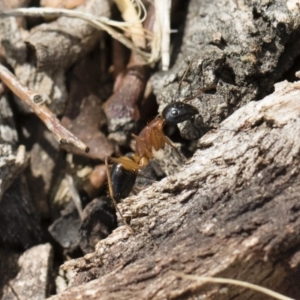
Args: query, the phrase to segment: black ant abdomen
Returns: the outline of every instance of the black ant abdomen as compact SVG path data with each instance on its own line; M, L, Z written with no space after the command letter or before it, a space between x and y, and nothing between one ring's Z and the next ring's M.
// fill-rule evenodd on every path
M135 183L137 176L137 171L133 170L126 170L126 168L121 164L123 163L114 163L111 170L111 176L112 186L114 197L117 203L119 203L121 199L128 197ZM132 157L132 153L128 153L125 157Z

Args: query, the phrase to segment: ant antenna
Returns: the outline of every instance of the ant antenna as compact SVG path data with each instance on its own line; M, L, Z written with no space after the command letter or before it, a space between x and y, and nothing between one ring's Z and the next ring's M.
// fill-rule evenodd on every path
M200 95L208 91L210 91L216 89L217 85L215 84L213 85L211 85L207 87L201 88L197 91L196 95L193 95L189 97L184 99L182 102L184 102L192 100L196 98Z
M193 59L191 59L188 65L188 66L185 71L181 79L180 80L178 87L178 91L180 91L182 83L185 79L187 75L187 74L189 71L192 65L193 61Z

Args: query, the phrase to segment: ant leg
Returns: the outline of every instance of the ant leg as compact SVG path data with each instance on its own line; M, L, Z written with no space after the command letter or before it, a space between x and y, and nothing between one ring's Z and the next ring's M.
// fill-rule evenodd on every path
M182 102L184 102L188 101L193 100L202 94L208 91L210 91L216 89L217 85L210 85L210 86L202 88L199 89L196 94L189 97L183 100Z
M160 149L163 149L165 144L164 135L162 131L157 130L157 128L152 128L150 131L150 137L151 143L153 148L157 151Z
M115 163L120 164L124 167L123 168L129 171L133 171L135 172L140 169L140 168L139 164L132 159L129 159L129 158L125 156L120 156L122 157L116 158L110 157L110 160Z
M165 135L163 135L164 141L170 146L174 149L177 154L179 158L184 159L184 158L180 153L178 150L172 143Z
M109 194L113 204L116 210L119 214L123 222L127 228L131 233L132 234L134 234L134 232L130 225L128 224L122 214L119 209L116 201L114 198L114 193L113 191L111 177L109 169L108 161L108 157L106 157L105 161L107 177L108 184L109 190Z
M184 73L181 79L180 80L178 87L178 91L180 91L182 83L185 79L192 65L193 61L193 59L191 59L188 65L188 66L184 72Z

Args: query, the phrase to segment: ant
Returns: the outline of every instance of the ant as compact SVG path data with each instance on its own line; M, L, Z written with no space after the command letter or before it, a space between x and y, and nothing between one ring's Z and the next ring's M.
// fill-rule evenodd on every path
M181 156L178 150L164 134L163 129L165 125L174 125L193 118L197 114L199 113L196 107L182 102L174 102L165 107L160 116L157 117L152 121L137 135L131 134L136 141L136 152L127 154L118 158L111 157L107 157L105 161L108 181L109 193L116 210L120 215L124 223L132 234L134 233L131 227L127 223L118 208L117 204L122 199L127 197L131 191L135 183L139 170L146 166L153 157L153 149L157 151L164 148L166 143L167 144L172 147L181 158ZM108 160L114 162L110 173L109 171Z

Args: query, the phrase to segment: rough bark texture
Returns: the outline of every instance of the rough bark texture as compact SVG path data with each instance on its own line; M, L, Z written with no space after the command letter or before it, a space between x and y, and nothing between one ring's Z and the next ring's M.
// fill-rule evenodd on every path
M23 174L16 179L14 181L4 194L0 203L0 247L17 247L22 249L26 249L34 245L36 245L42 242L42 233L39 214L36 210L28 191L27 182Z
M0 203L3 194L6 190L11 184L14 180L25 168L27 166L28 158L25 152L25 146L20 146L17 151L14 151L16 147L18 139L12 112L11 108L8 101L8 97L2 94L0 97Z
M216 126L235 111L216 132L209 133L200 140L195 155L179 172L157 183L137 196L126 198L120 207L136 232L133 237L123 226L96 246L96 252L85 257L65 264L63 269L76 271L70 289L50 299L189 299L205 297L209 299L267 299L264 295L240 288L206 284L177 278L172 272L177 271L205 276L214 276L239 279L266 286L296 298L300 295L298 285L300 256L298 187L300 178L298 169L300 144L298 137L300 128L299 113L300 83L278 85L274 94L257 103L249 101L261 99L272 91L274 85L291 67L300 52L299 41L299 8L290 5L283 1L210 1L190 0L182 40L175 47L174 65L168 73L156 73L152 78L153 88L163 109L163 104L197 96L191 103L201 111L197 118L180 126L184 138L196 139L210 128ZM204 88L212 88L199 97L199 91Z
M8 251L0 250L0 259L1 263L0 274L0 281L1 291L0 295L1 299L11 300L30 299L41 300L46 298L49 293L49 278L52 267L52 248L50 244L45 244L33 247L24 252L22 255Z
M295 59L300 53L300 42L299 35L300 29L299 8L289 10L285 0L271 1L240 1L226 0L222 1L200 0L191 0L188 6L182 41L179 36L176 40L173 59L176 63L168 73L158 73L153 76L152 81L154 90L160 104L170 103L171 102L195 97L202 88L215 87L191 103L199 109L200 113L194 124L193 130L184 123L181 127L181 133L185 138L196 139L210 128L215 127L235 110L252 100L261 99L272 91L274 83L280 79L291 67ZM186 75L181 84L179 82L191 62L190 66Z
M103 63L101 63L101 53L98 51L93 51L97 54L93 54L79 61L77 65L73 67L72 74L68 77L70 78L69 97L68 102L64 116L62 119L62 124L71 131L79 138L84 141L90 149L90 152L83 154L90 158L104 160L107 156L111 156L114 150L113 143L105 136L101 130L106 124L106 119L102 107L102 103L105 98L103 91L105 83L101 80ZM73 153L83 155L81 150L71 149ZM97 62L98 68L93 68Z
M267 297L251 291L233 287L225 288L176 278L171 271L180 271L192 274L240 279L275 289L295 297L300 295L296 284L299 277L300 222L298 201L300 176L299 171L300 133L299 106L300 83L290 84L284 82L277 85L275 93L258 102L252 102L239 110L225 121L220 129L204 136L199 142L197 151L193 157L181 171L155 184L137 196L128 198L120 206L124 214L131 219L131 225L137 234L131 236L124 226L114 231L112 235L98 244L95 253L65 264L64 269L74 268L76 272L72 288L50 299L158 299L183 299L201 295L213 299L264 299ZM231 131L223 130L231 127Z
M62 177L59 175L64 169L63 153L60 150L57 141L51 132L49 132L44 124L38 120L35 116L32 116L23 122L23 132L26 132L29 137L30 135L30 141L27 140L27 147L31 149L29 153L30 157L30 163L26 173L30 193L36 207L40 213L42 218L49 218L51 214L51 206L49 196L53 189L53 186L58 183L54 179ZM22 137L24 141L26 138ZM40 141L37 144L36 141Z
M236 287L206 284L177 278L172 271L179 271L190 274L240 279L272 288L292 297L300 298L300 253L299 184L300 82L277 84L275 92L260 102L248 102L261 99L272 92L274 83L286 76L292 66L300 68L295 62L300 53L300 9L290 1L278 0L251 1L243 0L192 0L187 3L186 20L182 37L178 34L174 40L173 68L168 72L155 74L152 78L154 91L162 108L166 103L190 98L200 113L196 118L180 125L182 137L196 139L226 118L219 129L206 135L197 143L195 155L178 170L164 171L171 175L133 197L126 198L119 207L136 233L132 236L123 225L97 244L95 252L64 264L57 281L57 289L62 292L65 282L63 276L74 273L68 289L51 299L201 299L267 299L263 295ZM115 149L104 135L95 135L106 122L97 120L105 89L97 81L98 76L104 82L106 66L102 53L97 60L91 52L99 40L99 33L81 21L62 18L26 30L25 18L0 19L1 55L25 84L51 98L50 109L62 116L68 98L69 106L65 118L66 124L79 135L76 127L88 127L81 134L90 141L93 148L90 158L102 159ZM51 250L48 246L40 250L28 250L18 264L19 251L42 242L40 212L47 219L52 213L52 206L43 205L53 192L59 175L64 171L58 159L60 155L57 145L51 147L51 139L30 136L40 145L35 147L28 141L30 132L19 118L18 120L26 145L32 154L41 158L33 158L31 164L32 179L25 173L20 175L28 162L23 148L16 150L19 143L7 99L4 95L0 100L0 264L0 283L3 298L29 299L46 297L49 284L46 274L50 268ZM84 213L96 212L83 220L81 231L81 247L89 253L103 231L97 222L103 207L101 202L85 209ZM109 2L97 0L89 6L96 15L109 15ZM79 219L76 215L72 227L75 244L78 244ZM70 91L68 96L64 73L75 62L79 67L68 73ZM100 66L102 72L88 72L92 65ZM171 154L161 158L169 167ZM36 195L29 197L26 179L30 181L30 190ZM65 238L65 232L57 221L56 226ZM8 9L11 2L5 1L3 5ZM41 136L45 130L41 127L37 136ZM44 193L35 193L43 185ZM33 197L38 204L38 209L34 208ZM29 281L39 278L34 286ZM22 276L29 270L29 279ZM207 91L200 95L201 88ZM78 163L84 165L86 160Z
M101 37L102 33L81 20L63 17L54 21L36 26L30 31L25 30L24 22L20 22L20 19L12 18L8 18L0 19L1 54L5 55L6 62L14 68L15 74L21 81L25 85L44 96L48 101L49 108L56 114L61 115L65 109L67 96L67 92L65 84L65 72L72 64L92 50ZM89 4L81 6L78 10L83 10L87 12L91 12L99 16L104 16L109 17L110 11L109 2L102 0L96 0ZM20 102L19 105L27 112L28 108ZM11 7L5 7L6 10Z

